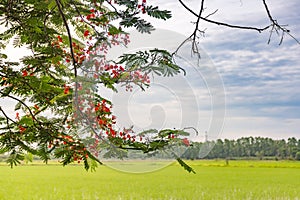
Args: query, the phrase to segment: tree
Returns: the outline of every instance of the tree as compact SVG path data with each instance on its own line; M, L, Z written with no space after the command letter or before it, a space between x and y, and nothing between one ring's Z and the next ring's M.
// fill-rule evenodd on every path
M295 158L296 156L296 154L298 150L297 146L297 142L296 138L292 137L293 138L289 138L287 143L288 147L289 154L291 158Z
M99 95L97 85L101 85L116 91L116 84L122 84L130 91L134 84L143 90L150 85L149 75L153 73L163 76L172 76L185 71L172 61L173 53L162 49L155 49L144 52L123 55L115 62L107 60L105 55L111 46L128 44L130 36L126 32L127 28L133 27L142 33L149 33L155 28L144 19L145 15L164 20L171 18L171 13L166 10L161 10L156 6L148 5L146 0L97 0L51 0L45 1L31 0L9 1L0 1L1 25L7 27L0 34L0 45L2 49L12 40L15 47L25 46L31 50L31 55L25 56L18 62L13 62L2 52L0 56L0 72L1 76L0 85L0 99L16 103L14 111L8 110L7 106L1 105L0 110L0 152L9 154L7 162L12 166L17 164L25 158L26 153L37 155L46 162L53 156L62 160L63 166L75 161L83 161L86 169L93 168L101 162L97 157L100 148L108 148L108 156L124 157L128 149L140 151L144 153L155 152L174 145L183 145L190 144L181 138L188 135L187 129L175 130L151 130L136 134L132 128L125 128L119 131L114 125L117 118L111 113L112 102ZM200 20L233 28L252 30L260 32L270 29L290 35L289 31L280 25L272 17L265 1L262 0L272 25L261 28L237 26L211 20L207 17L203 17L204 0L201 1L200 12L196 13L179 0L179 4L196 17L195 30L189 38L193 41L193 53L198 54L196 43L199 35L204 32L198 29ZM188 172L193 172L192 168L185 164L177 154L173 155ZM87 140L80 137L81 131L90 135Z
M295 159L300 161L300 152L297 152L295 158Z
M165 20L171 17L170 12L150 5L146 5L146 1L132 1L128 0L115 2L107 1L69 1L63 0L43 1L26 0L22 1L1 1L0 8L1 22L7 29L0 34L2 49L8 41L13 40L14 46L26 46L32 51L32 55L23 57L21 62L10 62L5 54L1 53L1 99L10 100L16 102L13 118L4 106L0 106L1 116L1 131L0 141L1 153L9 153L8 162L12 167L23 160L26 152L37 155L46 162L50 159L50 155L62 159L63 165L76 161L83 161L86 169L95 165L95 161L102 163L96 158L100 147L108 148L110 156L126 157L122 150L135 149L140 150L146 153L155 151L173 143L180 143L178 136L188 134L183 130L170 130L154 131L157 135L147 142L141 138L147 133L136 134L129 128L118 131L114 126L116 118L111 112L112 103L98 94L97 83L116 91L115 84L124 84L129 91L134 84L143 89L149 85L149 73L154 72L161 75L173 75L180 72L180 67L171 62L172 57L167 51L155 49L146 53L142 52L132 55L123 55L117 63L106 60L105 56L110 46L117 45L126 45L129 41L129 36L123 29L130 27L134 27L142 33L149 33L154 28L150 23L144 20L142 16L146 14L152 17ZM178 157L174 156L189 172L194 171ZM80 134L83 127L86 134L90 134L89 139L81 139ZM148 61L144 56L151 56Z

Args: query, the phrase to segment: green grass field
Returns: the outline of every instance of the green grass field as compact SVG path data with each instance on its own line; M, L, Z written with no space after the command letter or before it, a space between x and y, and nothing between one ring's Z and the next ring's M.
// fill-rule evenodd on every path
M81 165L73 165L65 167L51 164L46 166L44 165L35 165L19 166L11 169L5 165L0 165L0 199L6 200L35 199L55 200L62 199L85 199L89 200L98 199L185 199L189 200L197 199L260 199L264 200L269 199L300 199L300 162L278 161L230 161L229 166L225 166L225 161L196 161L190 163L198 174L190 174L185 171L175 163L163 169L150 173L134 174L117 171L101 165L96 172L86 172Z

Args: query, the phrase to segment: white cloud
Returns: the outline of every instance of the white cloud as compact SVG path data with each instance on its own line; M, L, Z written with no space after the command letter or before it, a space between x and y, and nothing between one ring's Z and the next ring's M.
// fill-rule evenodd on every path
M206 37L200 40L203 48L212 59L216 66L224 81L226 92L229 116L224 129L224 136L233 137L247 134L272 136L277 137L297 136L300 137L299 126L300 112L300 63L299 59L300 51L300 47L292 38L285 36L282 46L278 46L281 37L273 33L271 44L267 44L270 35L268 31L260 34L255 31L238 30L220 26L208 24L203 22L200 29L207 28ZM236 0L228 1L215 0L206 2L206 14L212 13L215 9L219 9L217 13L209 18L233 24L263 27L270 23L265 12L262 1L257 0L245 1ZM288 24L292 34L299 38L300 27L298 22L300 18L298 11L300 7L296 1L277 1L273 0L268 2L271 13L277 19L280 24ZM174 14L170 23L155 23L158 27L162 27L188 35L192 33L194 26L188 22L196 20L193 16L179 6L177 1L154 1L153 4L156 3L167 9L172 10ZM199 1L183 1L197 12L199 8Z
M227 98L228 114L222 137L235 138L241 136L257 135L279 138L285 138L291 136L300 136L300 90L300 63L299 58L300 48L291 38L285 37L283 45L277 46L280 38L274 37L270 45L266 45L270 32L260 34L254 31L236 30L202 22L200 30L207 28L206 37L199 39L204 50L212 59L217 70L224 80ZM212 120L212 93L215 101L223 98L218 87L214 88L215 84L207 83L209 76L212 82L219 79L217 73L206 73L205 63L203 68L193 71L186 77L158 80L164 87L152 87L142 95L136 97L134 92L125 94L120 91L118 94L102 91L106 95L114 100L116 114L123 125L138 124L140 129L152 128L181 128L185 126L194 126L203 133L213 127L217 123L220 127L222 112L217 109L222 102L215 104L215 121ZM204 15L219 9L219 11L210 18L235 24L257 25L262 28L269 23L260 0L234 0L228 1L212 0L207 2L206 9ZM152 0L151 4L158 5L163 9L167 9L173 11L173 18L167 21L151 20L156 27L171 30L179 33L177 38L166 35L159 39L162 41L146 40L147 35L141 36L134 35L131 40L152 48L158 43L174 48L185 38L179 34L189 35L193 32L194 27L190 22L196 20L194 16L187 12L176 0ZM298 11L300 7L296 1L269 0L270 9L274 17L284 24L288 23L292 33L296 34L300 32ZM185 0L188 6L198 12L199 0ZM15 57L17 49L7 49L10 56ZM218 137L218 133L209 133L211 137ZM22 54L24 50L18 50L18 54ZM187 58L188 51L183 54ZM203 58L202 62L208 61ZM296 35L299 39L300 35Z
M243 117L234 117L228 116L225 128L224 129L224 133L220 136L223 138L236 138L241 137L254 136L271 137L277 139L286 139L290 137L294 137L299 138L299 133L294 130L299 130L300 119L279 119L268 117L251 117L247 116Z

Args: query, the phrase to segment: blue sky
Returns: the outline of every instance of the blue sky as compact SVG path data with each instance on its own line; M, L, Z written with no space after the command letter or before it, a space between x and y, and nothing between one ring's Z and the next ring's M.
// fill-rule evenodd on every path
M202 49L206 52L213 62L223 81L226 94L226 116L224 128L219 137L224 138L236 138L246 136L258 136L278 138L300 137L300 45L288 37L285 37L282 45L278 45L280 39L275 33L269 45L267 43L270 32L260 33L253 31L237 30L205 23L201 23L200 29L206 29L205 37L200 39ZM210 13L216 9L219 9L217 13L210 18L234 24L242 24L263 27L269 23L261 1L245 1L235 0L223 2L215 0L208 3L204 15ZM192 15L182 9L177 1L171 0L158 1L154 0L149 3L156 4L165 9L173 11L173 18L166 23L155 20L151 21L156 27L171 30L186 35L192 34L193 29L193 25L188 22L195 21ZM268 2L272 15L282 24L289 24L288 28L294 36L300 39L300 16L299 11L300 5L295 1L272 0ZM184 1L197 11L199 1L195 0ZM203 109L203 117L208 119L211 113L207 110ZM204 126L200 132L205 130ZM205 94L205 85L203 92Z
M250 135L277 138L300 137L300 45L287 36L282 45L278 45L280 38L274 34L270 44L267 44L269 32L260 33L253 31L237 30L201 22L200 29L206 29L205 37L200 38L202 57L202 66L208 64L216 77L208 77L209 73L205 74L205 67L195 68L189 68L187 77L180 75L173 78L162 79L155 77L150 87L145 94L136 89L131 93L121 91L117 94L107 92L115 104L114 109L119 120L119 127L135 124L137 129L158 128L181 128L187 126L192 126L197 128L200 134L199 138L203 140L206 130L212 139L219 138L236 138ZM210 18L234 24L249 25L263 27L269 24L261 0L233 0L229 1L211 0L207 2L204 16L218 9L217 13ZM194 27L190 22L196 19L184 9L174 0L149 0L149 3L172 11L173 18L167 21L150 20L156 28L165 29L180 36L173 38L168 36L162 41L150 40L146 44L145 37L140 38L134 34L131 38L132 42L140 42L136 47L154 47L161 43L163 47L176 47L184 37L191 34ZM268 0L272 15L282 24L288 24L292 34L300 40L300 4L295 0L288 1L280 0ZM222 108L222 89L225 89L226 103L226 113L224 127L222 118L223 114ZM199 7L199 0L184 0L187 4L197 12ZM14 49L9 52L16 59L17 52L23 55L23 50ZM223 81L224 85L220 85L219 80ZM216 99L221 101L213 103Z

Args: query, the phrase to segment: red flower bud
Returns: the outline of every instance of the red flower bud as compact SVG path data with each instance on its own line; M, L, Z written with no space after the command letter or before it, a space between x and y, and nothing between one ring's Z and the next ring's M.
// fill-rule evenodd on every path
M22 76L24 77L28 75L28 72L25 70L22 71Z
M89 34L89 31L87 30L84 31L84 35L86 38Z

